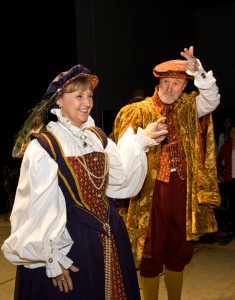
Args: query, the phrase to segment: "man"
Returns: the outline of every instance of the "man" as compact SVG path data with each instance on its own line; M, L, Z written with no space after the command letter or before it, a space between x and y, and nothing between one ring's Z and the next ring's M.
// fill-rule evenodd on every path
M125 220L130 238L135 259L140 270L141 285L145 300L158 299L159 274L164 271L164 279L168 294L168 300L177 300L181 298L184 268L190 261L193 255L193 243L206 233L217 231L217 225L214 213L214 208L220 205L220 197L217 180L214 135L212 117L211 112L220 104L220 95L212 71L207 73L203 68L200 61L195 58L193 45L189 49L185 48L181 55L184 59L167 61L156 66L153 71L154 75L160 79L153 95L140 102L127 105L120 110L114 122L114 140L118 141L130 125L136 131L139 126L145 128L148 123L156 121L162 117L166 117L167 128L168 132L166 139L159 145L149 147L147 154L148 160L148 173L143 187L139 195L131 199L125 215ZM194 79L194 85L199 89L188 94L183 92L190 79Z

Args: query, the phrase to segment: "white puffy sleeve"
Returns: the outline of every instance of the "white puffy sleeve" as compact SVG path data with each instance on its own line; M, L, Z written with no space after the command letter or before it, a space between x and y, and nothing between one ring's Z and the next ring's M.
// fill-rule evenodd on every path
M199 70L193 73L189 71L186 71L188 74L194 76L194 85L198 88L200 93L199 94L196 99L197 109L199 118L208 114L209 113L213 112L219 104L220 102L220 96L218 87L216 83L216 80L214 76L212 71L206 72L203 67L200 61L201 60L197 60L199 64Z
M62 273L59 263L66 268L70 268L72 261L66 255L69 251L73 242L65 226L66 222L66 209L64 196L58 185L57 164L41 146L35 138L28 146L22 162L18 186L10 219L11 223L11 234L4 242L2 246L2 250L7 260L16 265L25 265L25 267L34 268L42 266L46 266L46 272L48 277L55 277Z
M105 150L108 154L109 160L109 183L107 191L107 196L114 198L121 199L128 198L136 195L141 189L143 185L147 172L147 166L146 147L153 145L157 145L155 141L142 135L140 127L136 134L134 134L133 130L130 126L116 145L112 140L108 139L108 144Z

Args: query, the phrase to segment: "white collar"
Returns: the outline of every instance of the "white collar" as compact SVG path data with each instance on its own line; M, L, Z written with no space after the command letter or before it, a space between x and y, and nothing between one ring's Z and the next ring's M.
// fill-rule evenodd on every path
M62 116L60 108L53 108L52 110L51 108L51 113L57 116L58 120L58 122L65 126L69 131L73 133L73 135L78 137L81 135L81 131L84 131L85 128L95 127L95 123L93 119L89 114L88 119L86 122L84 122L81 128L75 126L71 124L71 121L70 121L66 118Z

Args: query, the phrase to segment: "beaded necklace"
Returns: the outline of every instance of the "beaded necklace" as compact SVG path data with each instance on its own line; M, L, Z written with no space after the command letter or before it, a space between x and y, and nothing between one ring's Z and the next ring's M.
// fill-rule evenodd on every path
M97 190L101 190L105 182L106 176L109 170L108 159L108 154L104 152L105 157L104 174L101 176L97 176L89 170L85 159L83 155L79 156L76 156L76 158L80 164L81 164L85 171L86 171L91 183ZM75 132L69 128L66 124L62 124L61 122L58 122L58 124L61 128L65 130L64 126L65 126L71 139L81 148L85 148L89 146L92 147L94 143L93 142L89 134L87 129L83 129L78 131L79 132ZM98 179L102 181L101 182L98 186L94 180L94 179ZM83 146L81 147L78 142L79 140L83 141ZM94 160L98 160L98 157L95 157Z
M101 176L97 176L93 173L90 171L88 167L85 159L84 156L76 156L76 158L86 171L91 182L94 187L98 190L99 190L103 187L105 180L105 178L108 172L108 158L106 153L104 153L105 157L104 174ZM93 178L102 180L99 186L96 184ZM98 160L97 156L95 159L96 160Z

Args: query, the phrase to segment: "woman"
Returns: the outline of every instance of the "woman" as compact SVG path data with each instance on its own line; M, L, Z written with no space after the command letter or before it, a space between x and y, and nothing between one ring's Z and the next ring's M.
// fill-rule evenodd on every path
M50 84L42 102L34 109L20 132L17 142L25 139L25 132L30 132L31 124L38 115L46 116L45 111L49 110L58 119L47 124L47 132L31 134L32 140L27 147L23 157L19 181L11 217L11 235L3 244L2 249L5 256L11 263L18 265L15 290L15 300L94 299L140 299L137 278L128 236L124 223L119 215L113 198L126 198L137 194L143 185L147 170L145 148L150 145L155 145L163 140L166 134L165 125L155 122L144 130L140 129L136 136L130 127L117 145L105 136L103 131L96 127L90 113L93 106L93 92L98 83L98 78L82 65L76 65L68 71L60 73Z

